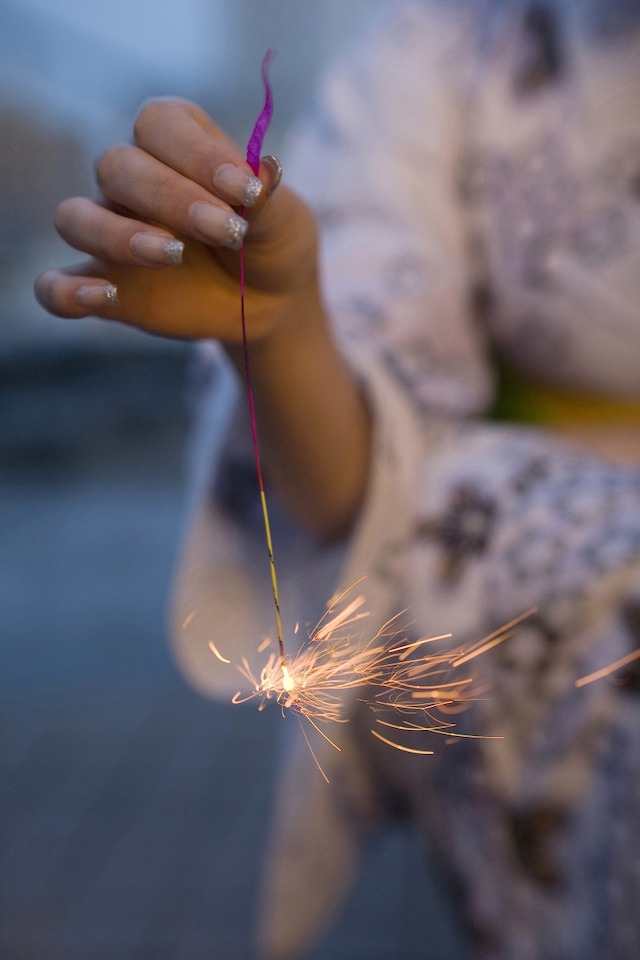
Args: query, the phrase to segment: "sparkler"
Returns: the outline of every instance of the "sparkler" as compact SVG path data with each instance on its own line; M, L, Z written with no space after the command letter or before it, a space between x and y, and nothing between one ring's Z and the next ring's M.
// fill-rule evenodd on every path
M286 669L286 664L277 577L268 510L261 465L250 366L245 307L245 273L244 246L241 246L239 257L241 325L246 388L249 407L254 457L259 488L267 548L268 552L279 650L280 665L283 673ZM267 50L262 62L261 74L265 93L265 102L256 122L248 143L246 156L247 162L257 177L259 170L261 148L273 114L273 99L268 74L269 66L275 51ZM241 212L244 217L245 212L244 207Z
M463 648L453 646L448 650L433 645L450 638L450 634L416 640L398 639L402 631L397 626L401 613L386 622L364 646L353 645L352 625L368 616L363 595L349 599L352 587L331 601L324 616L310 633L307 641L289 659L285 655L276 568L258 442L245 313L245 274L244 247L240 248L240 305L245 378L256 472L258 481L274 601L278 652L271 652L257 677L245 657L237 668L251 686L248 693L239 692L231 699L235 704L257 699L262 710L269 700L305 721L336 750L341 749L326 732L326 725L348 722L349 691L369 705L375 716L371 734L389 746L409 753L427 755L434 751L398 743L398 733L440 733L452 738L469 735L455 732L450 717L482 694L481 686L469 676L452 677L455 670L509 637L511 630L529 613L522 615L482 640ZM267 72L274 52L268 50L262 62L262 78L266 99L249 141L246 160L257 176L262 145L273 111L273 100ZM226 665L231 663L212 642L208 643L213 654ZM327 778L302 727L307 744L323 777ZM272 643L267 637L258 649L264 653Z

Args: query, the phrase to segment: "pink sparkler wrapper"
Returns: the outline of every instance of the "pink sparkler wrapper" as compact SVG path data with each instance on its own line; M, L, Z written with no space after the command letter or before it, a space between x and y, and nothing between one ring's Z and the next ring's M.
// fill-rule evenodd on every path
M262 63L261 74L265 92L265 102L262 110L256 122L248 143L246 157L248 163L256 175L258 174L261 151L265 135L270 125L273 113L273 96L268 74L270 64L275 56L275 51L270 49L265 54Z

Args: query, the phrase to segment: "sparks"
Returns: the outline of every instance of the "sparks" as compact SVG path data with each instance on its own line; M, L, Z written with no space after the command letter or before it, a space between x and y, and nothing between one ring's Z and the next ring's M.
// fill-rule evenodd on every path
M575 685L579 688L608 676L618 670L640 658L640 647L638 649L608 665L576 680Z
M408 753L427 755L434 752L417 743L409 745L405 742L414 735L438 733L452 740L460 737L479 739L477 735L455 732L452 715L466 708L486 692L480 683L468 675L456 676L460 666L506 639L527 614L510 621L504 628L463 649L458 645L437 643L452 638L447 634L416 640L400 639L399 615L387 621L365 646L355 646L352 634L353 625L367 617L364 595L348 598L352 588L330 602L325 614L299 649L283 663L279 653L272 650L258 676L244 657L237 668L249 685L248 691L238 691L231 700L235 704L256 700L261 711L269 701L279 704L283 714L292 713L307 723L335 748L339 749L326 731L329 725L348 722L351 699L344 696L347 691L355 691L358 700L367 704L373 712L375 724L371 734L389 746ZM218 658L228 662L217 649L211 648ZM266 651L264 640L259 649Z

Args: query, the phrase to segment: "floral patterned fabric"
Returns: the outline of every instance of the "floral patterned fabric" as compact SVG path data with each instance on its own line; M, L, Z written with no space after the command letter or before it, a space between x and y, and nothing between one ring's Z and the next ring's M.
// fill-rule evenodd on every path
M334 588L365 575L372 625L409 608L416 637L452 631L459 642L477 639L527 610L536 609L513 637L473 663L489 694L457 719L459 731L489 738L434 743L435 757L409 757L377 743L368 733L366 706L352 705L353 722L339 732L342 754L320 747L332 785L316 776L304 744L287 749L277 806L264 911L266 954L274 958L298 957L338 904L355 869L359 838L369 823L400 802L421 835L439 847L470 930L470 956L502 960L633 960L640 952L640 671L632 665L611 679L577 687L576 679L640 647L640 467L599 460L550 433L491 420L497 364L536 384L640 401L640 7L631 0L417 0L390 4L365 36L327 76L312 112L291 139L289 179L316 207L322 224L325 290L336 331L370 400L375 419L375 445L367 504L349 541L332 547L310 543L282 514L273 533L283 572L285 617L310 621ZM207 639L237 637L238 654L249 655L268 615L269 592L252 487L245 428L233 427L222 444L222 426L237 390L216 361L215 402L204 398L196 509L176 590L175 625L196 606L202 612L186 631L175 626L177 655L195 684L215 695L227 695L232 684L207 651Z

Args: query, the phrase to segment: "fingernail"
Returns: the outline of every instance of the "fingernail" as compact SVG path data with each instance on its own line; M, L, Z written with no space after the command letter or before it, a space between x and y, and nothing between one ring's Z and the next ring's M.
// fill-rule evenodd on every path
M272 172L273 178L272 182L267 192L267 196L271 196L275 191L281 182L283 171L282 165L278 158L272 155L267 155L261 158L261 162L266 164Z
M259 178L248 174L239 168L230 163L225 163L218 168L215 174L213 182L215 187L224 193L226 198L248 207L254 206L264 186Z
M111 283L104 284L87 284L80 287L76 292L75 296L78 303L82 306L97 310L102 310L118 304L118 298L117 287Z
M189 211L189 219L191 224L207 241L236 250L240 248L248 227L247 221L235 214L231 213L204 201L194 202Z
M184 247L184 243L173 238L169 238L155 234L141 232L135 234L130 241L130 245L136 257L142 261L151 265L177 265L181 264Z

